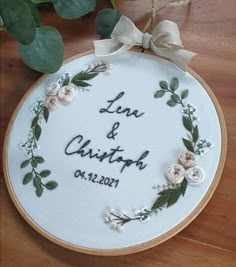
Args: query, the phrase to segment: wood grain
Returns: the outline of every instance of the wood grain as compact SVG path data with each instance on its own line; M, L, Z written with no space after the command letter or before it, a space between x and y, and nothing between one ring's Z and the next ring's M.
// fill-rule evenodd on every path
M113 258L107 257L87 256L67 250L52 243L34 231L22 218L18 213L10 199L1 173L0 187L1 193L1 266L110 266L115 262L116 266L190 266L236 266L236 196L235 192L236 184L236 86L236 0L231 0L193 0L189 7L169 8L163 9L156 17L157 22L163 19L170 19L176 22L180 27L182 38L186 48L197 52L198 56L194 58L190 65L209 85L218 99L225 117L228 133L228 150L226 162L223 174L216 191L207 206L192 223L175 237L160 245L141 253ZM18 57L16 42L9 37L7 33L1 32L1 91L0 95L1 119L1 144L2 144L6 129L14 109L26 91L41 75L25 66ZM57 28L62 34L65 45L65 59L76 54L93 48L92 40L99 38L94 29L94 19L96 12L77 20L65 20L58 18L52 10L42 10L43 25L51 25ZM143 28L150 14L150 1L118 1L117 6L120 11L131 18L139 28ZM105 1L100 1L98 9L108 6Z

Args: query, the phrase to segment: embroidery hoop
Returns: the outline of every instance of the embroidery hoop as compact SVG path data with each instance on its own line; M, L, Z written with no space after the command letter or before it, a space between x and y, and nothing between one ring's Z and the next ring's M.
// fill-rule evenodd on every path
M10 120L5 136L3 152L3 166L4 176L9 194L15 206L25 220L39 233L51 241L61 246L71 250L87 254L109 256L124 255L139 252L155 246L165 241L175 235L193 221L204 208L210 199L216 188L219 182L223 169L226 156L227 146L227 136L224 118L219 104L214 94L204 80L190 68L188 68L188 72L204 87L214 105L218 116L221 129L221 134L222 138L220 159L216 174L207 192L198 205L191 213L191 214L169 231L149 241L126 248L116 249L92 249L75 246L64 241L50 234L37 225L24 210L24 209L18 201L11 184L10 177L8 176L7 161L7 147L11 130L18 112L27 98L38 84L48 76L44 75L29 88L17 106ZM64 63L65 64L79 58L93 53L93 50L88 52L79 54L66 60ZM151 52L147 51L147 54L154 54ZM132 49L132 51L137 51L137 49Z

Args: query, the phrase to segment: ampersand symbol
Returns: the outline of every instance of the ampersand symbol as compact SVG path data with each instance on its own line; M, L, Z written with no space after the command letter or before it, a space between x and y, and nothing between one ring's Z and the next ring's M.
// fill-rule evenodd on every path
M119 128L120 124L119 122L116 122L112 127L111 131L107 134L107 138L110 139L116 140L115 139L115 137L118 133L114 131Z

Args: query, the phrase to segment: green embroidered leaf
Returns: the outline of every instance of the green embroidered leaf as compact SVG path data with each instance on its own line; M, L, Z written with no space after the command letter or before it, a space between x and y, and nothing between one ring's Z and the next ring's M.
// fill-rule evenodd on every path
M115 26L119 20L121 16L121 14L115 9L103 9L97 13L95 21L95 25L97 33L99 33L102 37L109 38Z
M35 124L36 125L38 121L38 116L37 116L35 117L34 117L31 124L31 128L34 128Z
M171 99L175 101L176 102L180 101L180 97L178 95L174 94L172 94L171 97Z
M36 28L36 33L34 41L30 44L26 45L19 44L19 52L20 56L24 63L34 70L45 73L52 73L57 71L61 66L63 61L64 49L63 41L61 36L59 32L55 28L48 26L42 26ZM67 2L66 0L62 2Z
M41 185L37 187L36 190L36 194L38 197L42 197L41 196L43 193L44 189L42 185Z
M184 127L190 132L191 132L193 127L192 122L190 118L186 116L183 116L182 119Z
M168 83L165 81L160 81L159 84L162 89L168 89Z
M5 26L8 32L14 39L23 44L29 44L34 41L36 31L34 26L36 26L33 18L31 14L31 11L27 4L22 0L0 0L1 17L2 17Z
M72 82L74 83L74 84L79 87L85 87L92 86L88 83L83 81L77 80Z
M181 190L178 188L170 194L167 205L167 208L175 204L178 200L181 195Z
M198 141L199 137L199 132L197 124L193 129L192 138L193 136L193 142L196 143Z
M81 72L79 73L73 77L72 82L75 83L73 82L84 80L88 80L92 79L98 75L98 73L89 73Z
M48 121L49 115L49 111L45 106L43 110L43 115L46 122Z
M191 141L188 140L184 138L182 138L184 144L186 148L190 151L194 153L194 148Z
M160 90L156 91L156 92L154 96L155 98L159 98L163 96L164 96L165 92L165 90Z
M33 182L34 187L37 189L41 186L41 178L39 176L35 176L37 177L34 177Z
M35 159L39 164L43 163L45 160L40 156L36 156Z
M37 140L39 140L39 139L41 135L41 131L42 131L40 126L38 125L40 124L36 124L34 130L34 134Z
M181 192L183 196L184 196L184 195L186 191L187 185L187 181L184 177L184 179L181 184Z
M32 180L33 176L32 172L29 173L28 173L24 176L23 180L23 184L26 185L27 184Z
M79 18L93 11L96 5L96 0L65 0L67 1L61 0L51 0L50 2L53 4L56 11L59 16L65 19L74 19Z
M21 167L22 168L24 168L29 165L30 161L31 160L26 160L22 162Z
M59 184L55 181L50 181L46 183L45 186L47 189L51 190L55 189L58 185Z
M171 80L170 87L170 88L173 92L177 90L179 86L179 83L178 78L174 78Z
M38 174L40 175L40 176L44 178L49 176L51 173L51 171L49 170L44 170Z
M36 168L38 164L38 162L34 157L31 161L31 166L34 168Z
M167 105L170 105L168 106L173 107L177 105L177 102L175 100L171 99L172 100L167 101Z
M154 210L162 207L168 203L169 195L165 194L167 195L162 195L157 198L157 199L154 203L151 209L152 210Z
M189 94L189 90L187 89L181 92L181 99L183 99L187 98Z

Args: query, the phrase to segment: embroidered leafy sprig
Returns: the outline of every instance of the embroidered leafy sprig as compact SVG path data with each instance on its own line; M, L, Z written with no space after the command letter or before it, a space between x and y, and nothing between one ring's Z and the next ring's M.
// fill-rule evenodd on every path
M42 118L47 122L49 118L49 110L43 105L43 101L38 101L32 109L32 110L35 115L33 119L31 124L31 128L28 140L24 143L21 144L21 148L26 150L26 156L29 158L21 163L21 169L31 166L31 171L25 174L23 181L24 186L32 181L36 190L36 194L39 198L43 194L44 188L51 190L55 189L58 185L58 183L52 180L45 183L41 180L51 175L51 171L46 169L39 172L37 168L45 162L44 158L40 156L34 154L34 151L38 149L38 142L42 133L42 129L40 125Z
M170 85L165 81L160 81L159 86L160 84L161 89L157 91L156 92L154 96L155 98L159 98L164 96L165 94L169 92L171 94L171 98L167 101L167 104L172 107L176 106L177 104L181 104L183 108L184 107L183 100L187 98L189 94L189 90L187 89L183 90L179 96L176 92L176 91L179 87L179 82L177 78L172 78Z

